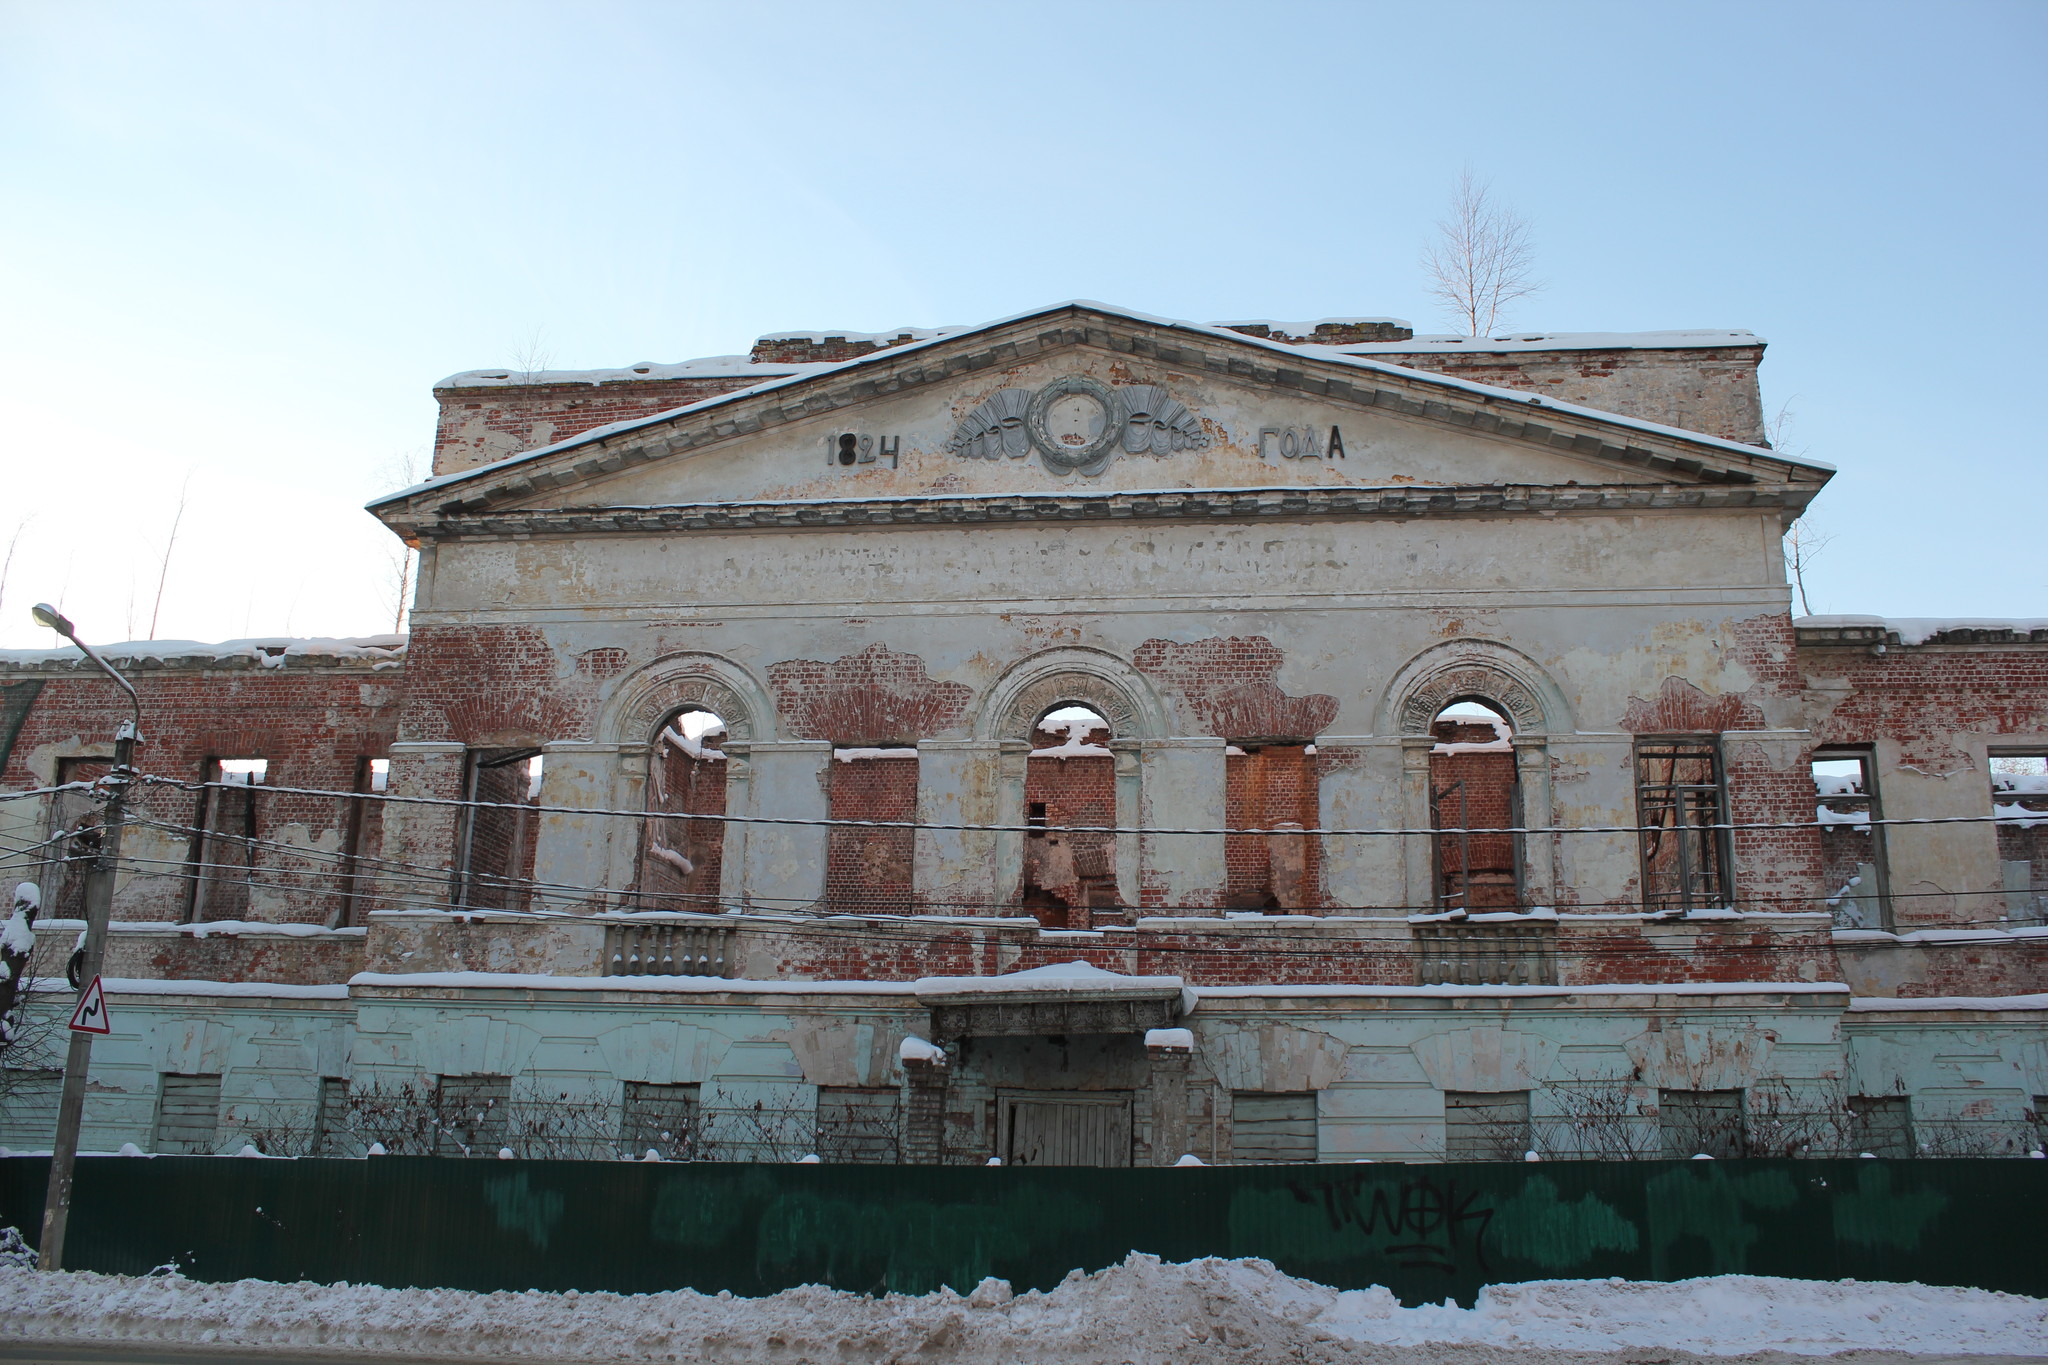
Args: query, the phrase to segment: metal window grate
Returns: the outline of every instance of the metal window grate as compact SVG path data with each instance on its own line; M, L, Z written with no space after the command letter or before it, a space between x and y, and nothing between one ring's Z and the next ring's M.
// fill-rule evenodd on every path
M490 1075L442 1076L437 1079L435 1099L436 1108L435 1155L493 1157L504 1144L509 1130L510 1077Z
M159 1078L158 1102L152 1149L159 1153L212 1154L217 1141L221 1083L220 1075L189 1075L164 1073Z
M1717 1158L1733 1158L1745 1155L1745 1137L1743 1121L1743 1091L1739 1089L1719 1090L1661 1090L1659 1098L1659 1123L1664 1157L1675 1159L1704 1155Z
M729 974L729 955L735 932L731 927L697 924L616 924L606 926L602 975L671 975L725 977Z
M1726 806L1720 751L1713 737L1695 739L1638 741L1636 753L1637 785L1644 909L1649 913L1719 908L1730 905L1729 847Z
M625 1082L621 1115L620 1144L624 1154L638 1157L651 1150L664 1160L692 1160L698 1157L697 1133L700 1102L699 1084L671 1083Z

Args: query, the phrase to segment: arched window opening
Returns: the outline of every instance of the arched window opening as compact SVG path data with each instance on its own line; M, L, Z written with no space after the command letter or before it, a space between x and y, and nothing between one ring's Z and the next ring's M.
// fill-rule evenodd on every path
M1313 907L1320 878L1320 847L1302 831L1319 827L1320 787L1315 745L1302 743L1239 741L1226 745L1225 824L1237 833L1225 835L1226 909L1271 913L1295 913Z
M1456 914L1513 911L1524 908L1524 885L1520 827L1524 823L1511 724L1504 710L1481 698L1464 698L1445 706L1432 721L1428 776L1435 871L1435 909Z
M1117 822L1111 723L1092 707L1066 702L1046 712L1034 725L1029 737L1032 747L1025 773L1025 807L1030 830L1025 840L1022 903L1048 929L1087 929L1125 919L1115 883L1116 837L1108 833L1076 831L1076 827L1112 827Z
M726 806L726 757L717 744L726 734L725 722L713 712L699 708L677 712L657 732L649 762L648 803L649 817L643 838L640 878L640 905L647 910L716 911L719 907L724 831L723 820L690 817L723 816Z

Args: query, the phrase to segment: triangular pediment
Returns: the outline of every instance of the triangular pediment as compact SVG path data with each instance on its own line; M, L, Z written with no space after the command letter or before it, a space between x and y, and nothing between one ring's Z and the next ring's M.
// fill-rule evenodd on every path
M1371 489L1419 504L1450 490L1509 490L1573 499L1600 488L1625 501L1650 489L1805 503L1830 472L1763 449L1320 348L1290 346L1207 326L1156 319L1096 304L1065 304L721 396L433 481L372 504L375 512L404 534L447 534L476 519L559 513L581 523L607 508L634 515L654 509L785 508L973 500L1120 499L1293 490L1319 504Z

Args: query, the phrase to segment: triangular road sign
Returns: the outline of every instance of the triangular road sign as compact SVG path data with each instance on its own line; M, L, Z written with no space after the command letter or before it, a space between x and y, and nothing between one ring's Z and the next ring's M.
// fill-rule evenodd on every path
M111 1030L100 977L96 975L81 994L69 1024L70 1030L89 1034L102 1035L110 1034Z

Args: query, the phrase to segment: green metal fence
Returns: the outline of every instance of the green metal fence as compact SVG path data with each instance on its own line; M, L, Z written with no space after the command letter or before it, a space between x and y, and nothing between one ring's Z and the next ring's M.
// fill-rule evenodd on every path
M751 1297L810 1282L863 1292L968 1289L990 1274L1023 1288L1052 1288L1072 1269L1096 1270L1139 1250L1168 1258L1263 1256L1290 1273L1348 1289L1384 1283L1408 1303L1470 1301L1484 1283L1546 1278L1672 1279L1723 1272L1940 1283L2048 1295L2048 1264L2037 1239L2048 1218L2048 1162L1856 1160L1220 1167L1134 1170L507 1161L388 1157L354 1160L161 1157L81 1159L69 1236L68 1267L134 1274L172 1263L190 1278L336 1281L475 1289L727 1290ZM0 1218L32 1239L38 1230L47 1159L0 1160Z

